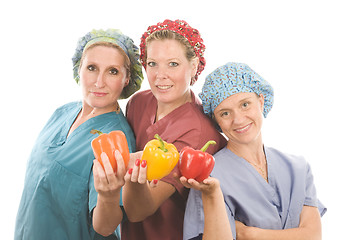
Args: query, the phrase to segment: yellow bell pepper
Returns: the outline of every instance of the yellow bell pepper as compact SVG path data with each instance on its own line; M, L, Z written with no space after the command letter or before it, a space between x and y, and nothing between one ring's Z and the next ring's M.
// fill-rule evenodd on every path
M141 158L141 162L146 159L147 163L147 180L151 181L155 179L159 180L160 179L166 176L171 172L178 162L179 158L179 154L175 146L162 140L158 134L153 137L157 138L150 141L145 145L143 153Z

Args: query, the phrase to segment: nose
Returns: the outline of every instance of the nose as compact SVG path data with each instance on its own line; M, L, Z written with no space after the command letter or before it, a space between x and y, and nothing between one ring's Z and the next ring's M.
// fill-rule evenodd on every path
M240 111L235 111L233 114L233 123L237 125L238 124L242 124L244 119L244 114Z
M156 75L156 79L165 79L167 76L166 68L164 67L158 66L157 68Z
M100 88L104 87L105 86L105 82L104 75L101 71L100 73L98 73L95 83L95 87Z

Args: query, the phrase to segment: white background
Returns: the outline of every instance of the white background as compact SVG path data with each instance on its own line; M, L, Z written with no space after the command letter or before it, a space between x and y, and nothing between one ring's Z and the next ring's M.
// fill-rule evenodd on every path
M246 63L272 84L275 90L275 104L264 124L263 137L266 145L275 147L283 151L305 156L312 166L319 198L328 208L327 214L322 218L323 228L323 239L342 239L344 235L346 208L346 159L345 151L347 147L346 134L347 46L346 26L347 22L346 5L341 1L334 0L320 1L297 0L287 1L275 0L271 1L253 0L175 1L86 1L22 1L6 1L0 5L0 13L1 109L1 170L0 177L1 189L0 206L2 210L1 225L1 239L12 239L16 214L23 186L26 162L38 133L56 108L68 102L80 99L80 88L73 80L71 59L78 39L92 29L118 28L134 39L135 43L139 45L141 35L149 26L165 19L184 19L192 26L199 29L207 47L205 54L208 63L193 90L198 93L206 75L217 67L229 61L242 62ZM142 90L148 88L145 78Z

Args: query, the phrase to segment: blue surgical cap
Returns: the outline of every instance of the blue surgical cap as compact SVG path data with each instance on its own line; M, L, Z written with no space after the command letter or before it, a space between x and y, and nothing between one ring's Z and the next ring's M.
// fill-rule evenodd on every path
M265 118L273 105L274 91L270 84L254 71L246 64L230 62L215 70L206 77L205 82L202 88L202 91L199 95L202 101L204 113L211 117L216 107L224 100L234 94L244 92L253 92L258 95L262 94L264 97L264 105L263 114Z

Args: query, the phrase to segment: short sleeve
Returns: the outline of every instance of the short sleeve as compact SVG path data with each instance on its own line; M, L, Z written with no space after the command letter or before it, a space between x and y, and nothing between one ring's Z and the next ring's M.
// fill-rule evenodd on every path
M183 238L184 240L188 240L196 237L203 233L204 227L204 216L202 200L200 191L193 189L191 189L188 197L185 214L184 219Z
M89 202L88 207L89 205L89 213L91 218L92 216L92 212L95 207L96 207L97 199L97 193L94 186L94 177L92 173L91 172L89 183Z
M225 204L227 214L229 221L233 236L233 239L236 239L236 229L234 216L232 212L227 204Z
M311 168L309 164L307 164L306 182L306 186L305 191L306 195L304 203L304 205L309 206L317 207L319 210L321 216L323 216L327 210L325 206L318 200L316 190L314 183L314 179Z

